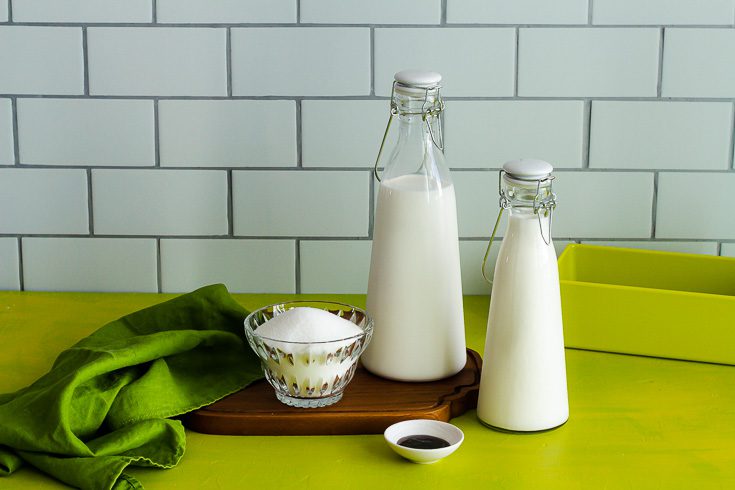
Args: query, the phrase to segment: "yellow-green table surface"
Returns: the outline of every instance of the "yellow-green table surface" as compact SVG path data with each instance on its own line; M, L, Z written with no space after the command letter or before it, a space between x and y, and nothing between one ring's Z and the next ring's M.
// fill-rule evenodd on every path
M412 465L392 453L380 435L340 436L213 436L187 431L187 451L179 466L171 470L131 469L148 489L313 488L461 488L608 489L735 488L735 367L567 349L566 355L571 419L562 427L549 432L520 435L497 432L480 425L473 410L451 421L465 432L465 443L455 454L434 465ZM163 301L173 295L137 294L0 292L0 392L11 392L26 385L47 371L58 353L107 322L135 310ZM465 311L468 346L482 353L488 304L487 297L465 297ZM0 488L59 488L64 486L26 466L9 478L0 478ZM298 295L235 295L244 306L251 309ZM340 295L318 296L364 306L364 296ZM692 335L697 335L697 326L692 324Z

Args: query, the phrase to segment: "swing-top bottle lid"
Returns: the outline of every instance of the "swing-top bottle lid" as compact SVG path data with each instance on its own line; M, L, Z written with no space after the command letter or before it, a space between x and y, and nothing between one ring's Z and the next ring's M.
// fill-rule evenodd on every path
M408 69L395 73L394 78L396 83L395 87L397 91L413 95L414 94L424 93L428 90L435 90L439 88L442 79L442 75L436 72L424 70Z
M503 166L503 169L508 176L516 180L529 181L536 181L546 179L553 171L553 166L549 163L545 161L537 159L519 159L506 162Z

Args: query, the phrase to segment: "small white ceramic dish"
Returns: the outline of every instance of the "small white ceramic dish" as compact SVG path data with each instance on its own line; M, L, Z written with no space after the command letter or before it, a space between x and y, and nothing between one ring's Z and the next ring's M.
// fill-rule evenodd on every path
M415 463L428 464L436 462L454 452L463 443L464 435L460 429L449 423L427 419L416 419L400 422L392 425L385 430L384 436L391 449L401 456ZM441 438L448 442L450 446L434 449L416 449L399 445L398 442L405 437L425 435Z

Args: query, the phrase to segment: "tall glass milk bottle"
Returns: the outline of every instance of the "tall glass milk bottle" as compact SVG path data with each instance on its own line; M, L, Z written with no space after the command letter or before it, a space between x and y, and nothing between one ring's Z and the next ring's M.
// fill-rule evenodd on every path
M507 228L500 249L494 274L477 411L478 418L488 426L513 431L536 431L554 428L564 423L569 416L560 294L557 259L551 237L552 214L556 204L556 197L552 190L553 168L548 162L527 159L507 162L500 173L500 207L510 211Z
M374 331L371 343L361 358L364 365L370 372L386 378L403 381L431 381L454 375L465 366L467 357L465 343L455 195L454 186L444 160L440 117L444 107L439 92L442 75L432 72L408 70L396 73L391 100L391 114L385 135L389 134L391 121L397 120L398 130L397 138L389 152L384 152L385 136L376 163L376 176L380 182L375 215L367 300L367 310L374 318ZM382 155L387 155L381 179L377 169Z

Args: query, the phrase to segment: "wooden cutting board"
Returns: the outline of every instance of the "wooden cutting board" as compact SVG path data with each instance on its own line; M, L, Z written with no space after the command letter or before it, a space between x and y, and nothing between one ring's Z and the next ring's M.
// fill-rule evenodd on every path
M275 396L273 388L263 379L238 392L208 406L185 415L182 421L187 428L203 433L230 435L314 435L369 434L381 433L392 424L404 420L422 418L446 421L476 407L482 362L478 352L468 349L467 363L463 370L449 378L433 382L409 383L392 381L375 376L359 366L341 401L331 406L320 408L293 408L281 403Z

